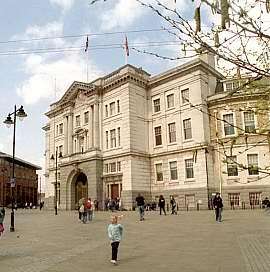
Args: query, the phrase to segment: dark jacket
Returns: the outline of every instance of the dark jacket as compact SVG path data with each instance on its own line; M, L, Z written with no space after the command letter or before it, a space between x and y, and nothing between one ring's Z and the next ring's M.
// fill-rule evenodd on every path
M223 207L222 198L221 197L217 197L215 196L213 200L213 204L214 208L222 208Z
M143 196L139 196L137 197L136 198L137 206L144 206L145 205L145 201Z
M165 199L164 198L160 198L159 201L159 205L158 203L159 207L163 208L164 206L165 208Z

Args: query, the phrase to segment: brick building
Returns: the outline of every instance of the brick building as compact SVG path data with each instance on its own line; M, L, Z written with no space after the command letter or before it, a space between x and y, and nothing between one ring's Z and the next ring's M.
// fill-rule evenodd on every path
M18 158L15 158L15 169L16 185L14 189L14 200L17 202L18 208L26 203L31 203L31 201L33 205L38 205L38 176L35 171L42 169L40 167L30 163ZM11 205L11 193L10 180L12 176L12 156L2 152L0 152L0 205L9 206Z

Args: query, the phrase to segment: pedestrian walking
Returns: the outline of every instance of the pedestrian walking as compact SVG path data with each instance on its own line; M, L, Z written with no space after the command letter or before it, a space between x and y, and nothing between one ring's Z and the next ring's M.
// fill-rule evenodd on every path
M141 193L139 193L135 200L136 200L137 205L139 212L140 217L140 221L146 220L144 218L144 211L145 201L144 197L139 194Z
M4 231L3 221L4 223L5 214L5 210L3 206L0 210L0 237L3 233Z
M160 214L161 216L163 210L164 214L165 215L166 215L165 206L165 200L163 196L164 195L160 195L159 199L159 203L158 203L160 210Z
M93 210L93 206L92 203L91 198L87 198L89 199L87 200L85 206L85 210L87 218L87 221L92 221Z
M222 215L222 211L223 205L222 198L220 197L220 193L216 193L216 195L213 200L213 205L215 210L216 220L217 222L221 222Z
M108 225L108 230L107 228L109 238L111 243L112 253L111 263L115 265L117 264L118 249L119 247L120 242L122 239L123 230L123 226L122 225L118 223L118 218L120 218L123 216L116 216L116 215L111 217L111 224Z
M78 202L78 205L79 219L81 222L83 214L84 210L84 207L82 207L85 201L84 197L83 199L82 197Z
M173 214L177 215L176 208L176 202L173 196L170 197L171 212L172 216Z

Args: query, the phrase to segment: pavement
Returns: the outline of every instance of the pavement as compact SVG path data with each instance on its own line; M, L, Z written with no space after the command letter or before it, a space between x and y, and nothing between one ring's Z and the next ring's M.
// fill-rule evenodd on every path
M131 271L150 272L154 271L185 272L266 272L270 271L270 230L269 226L270 216L264 210L244 210L224 211L222 224L215 222L213 211L197 211L181 212L177 215L160 216L157 212L146 212L145 221L139 221L139 216L137 212L121 212L124 216L121 222L124 227L124 236L119 248L119 261L117 267L110 263L111 249L107 234L107 224L109 223L111 212L96 212L93 221L87 224L82 224L78 219L78 214L74 211L60 211L56 217L54 211L24 210L18 210L15 215L15 233L9 232L10 214L6 214L5 223L6 231L0 239L0 272L62 272L123 271L127 272Z

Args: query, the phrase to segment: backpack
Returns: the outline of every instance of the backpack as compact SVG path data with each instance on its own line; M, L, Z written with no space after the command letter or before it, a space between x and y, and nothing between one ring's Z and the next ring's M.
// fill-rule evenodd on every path
M86 206L87 209L91 209L92 205L91 206L91 201L87 201Z

